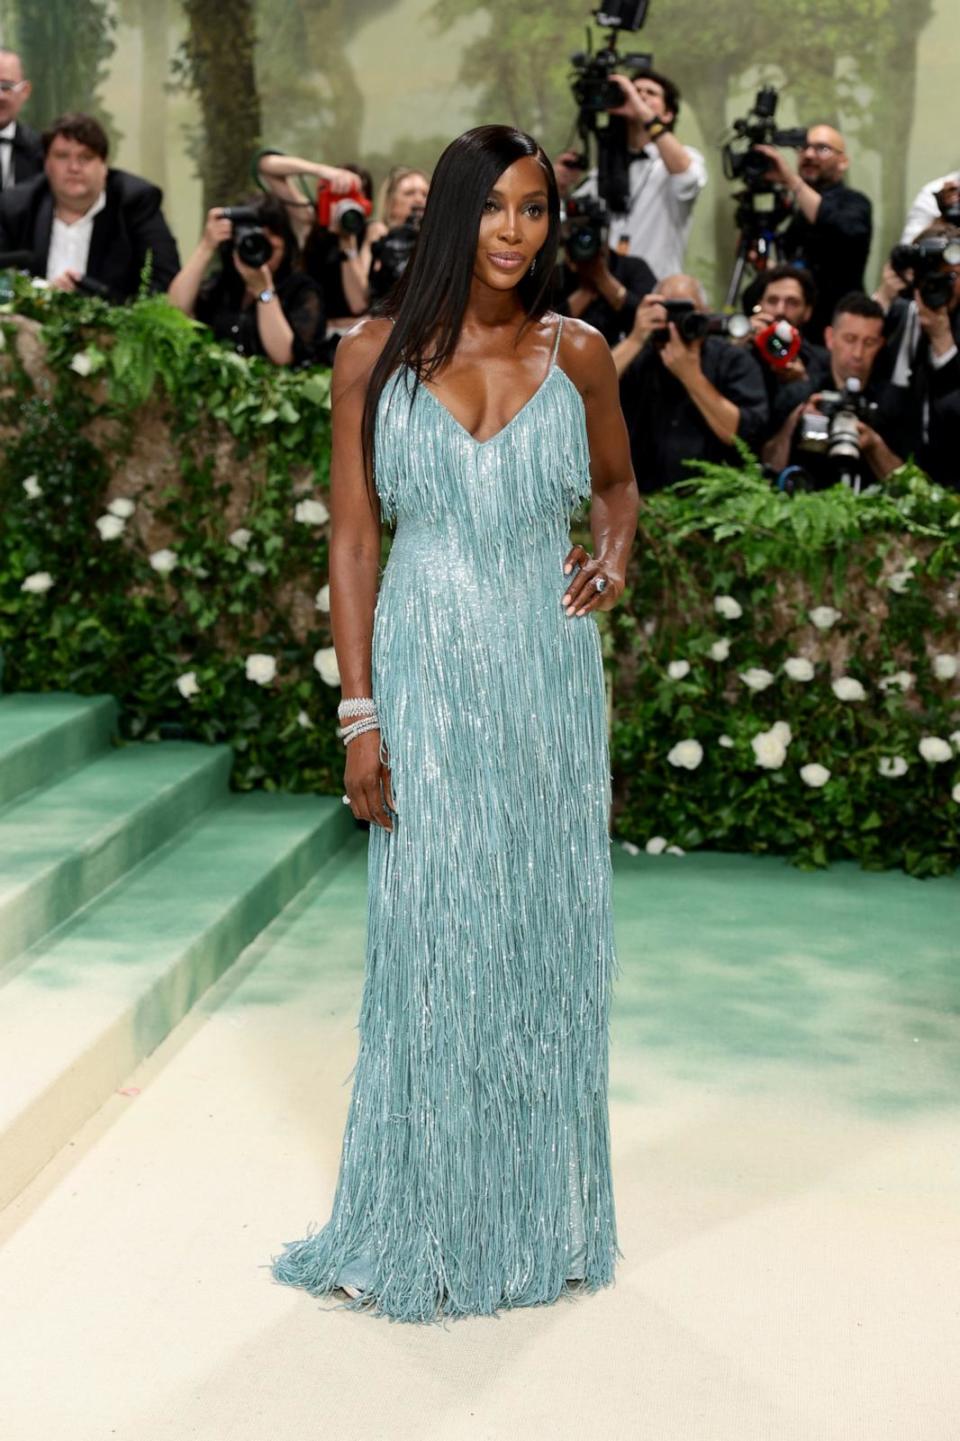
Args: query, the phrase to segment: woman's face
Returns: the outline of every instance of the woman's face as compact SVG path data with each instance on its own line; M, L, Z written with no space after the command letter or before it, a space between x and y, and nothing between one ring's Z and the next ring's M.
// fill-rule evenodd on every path
M499 176L483 207L474 266L474 277L494 289L503 291L514 288L528 271L532 262L546 241L549 227L547 178L541 165L534 157L525 157L512 165Z
M394 227L405 223L414 209L422 210L426 204L429 188L426 177L418 173L412 173L403 177L398 183L393 193L390 210L389 223Z

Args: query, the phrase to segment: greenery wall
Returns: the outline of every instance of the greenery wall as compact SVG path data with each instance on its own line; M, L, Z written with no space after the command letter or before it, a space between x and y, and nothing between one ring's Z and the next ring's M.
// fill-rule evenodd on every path
M0 473L0 639L6 688L112 692L122 701L124 734L142 739L177 734L230 743L236 751L235 785L340 791L343 754L334 734L338 681L329 628L327 577L328 374L287 372L230 353L159 297L114 310L93 299L44 292L21 280L0 311L0 420L5 438ZM844 489L792 498L776 494L751 466L709 469L687 487L646 502L627 597L602 623L611 690L617 834L648 849L710 847L785 854L808 866L850 856L869 866L903 865L917 876L945 872L960 862L960 499L907 468L884 491L857 498Z

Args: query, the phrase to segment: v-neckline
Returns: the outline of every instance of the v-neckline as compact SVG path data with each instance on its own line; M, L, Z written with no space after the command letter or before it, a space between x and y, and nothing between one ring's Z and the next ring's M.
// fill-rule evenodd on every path
M481 448L490 444L506 433L532 404L544 389L559 366L553 360L546 374L533 392L509 420L492 435L481 440L474 436L457 418L445 403L421 380L420 387L443 412L458 430L472 442L476 447Z

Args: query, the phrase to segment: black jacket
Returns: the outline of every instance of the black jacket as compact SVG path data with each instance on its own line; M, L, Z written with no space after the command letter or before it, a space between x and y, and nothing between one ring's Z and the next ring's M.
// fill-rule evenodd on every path
M95 217L86 273L108 287L111 300L121 302L135 297L139 290L141 273L148 254L153 256L149 290L165 292L180 267L176 243L161 212L162 191L152 183L121 170L108 169L105 208ZM28 267L34 275L45 276L53 223L54 200L45 174L0 193L0 252L23 251L33 253L33 263Z
M8 188L44 173L44 156L40 134L17 120L15 134L11 143L0 139L0 145L10 143L12 152L11 176Z
M720 442L680 382L664 366L654 346L649 342L621 378L621 403L629 433L633 463L639 489L644 492L658 490L688 475L683 461L701 459L738 465L738 452ZM705 338L701 354L702 371L720 393L740 409L739 438L756 447L765 432L768 415L765 387L759 361L745 348L716 337Z
M818 299L812 318L806 329L807 337L818 343L822 341L824 328L830 324L837 301L850 292L863 290L865 269L872 238L872 206L868 197L839 183L824 188L816 221L811 223L798 210L780 237L782 251L787 260L802 264L811 271L817 284Z
M610 251L608 259L610 273L626 288L627 294L619 311L615 310L602 296L596 296L581 314L580 319L598 329L612 348L632 330L638 304L643 297L654 290L657 282L653 272L644 260ZM580 281L576 269L565 260L558 269L559 278L558 295L554 297L553 308L563 315L569 315L568 299L579 287Z
M902 438L900 455L913 457L938 484L960 491L960 352L944 365L934 367L928 340L920 331L905 384L890 384L889 391L897 400L897 421ZM907 299L893 301L887 316L887 341L881 356L883 375L892 378L896 372L896 361L914 310ZM958 306L949 317L955 342L960 346L960 310Z

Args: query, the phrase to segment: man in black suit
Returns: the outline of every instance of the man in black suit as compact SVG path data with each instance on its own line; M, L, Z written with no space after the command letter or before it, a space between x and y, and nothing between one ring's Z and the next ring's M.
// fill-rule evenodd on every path
M43 153L39 134L19 121L19 112L31 95L30 81L24 77L20 57L12 50L0 47L0 189L6 189L43 172Z
M44 174L0 194L0 252L23 252L32 255L31 273L47 279L52 287L69 291L86 288L116 303L136 297L145 264L150 263L149 290L164 293L180 267L176 243L161 212L162 191L149 182L124 171L107 167L107 134L93 117L75 114L59 117L43 135Z

